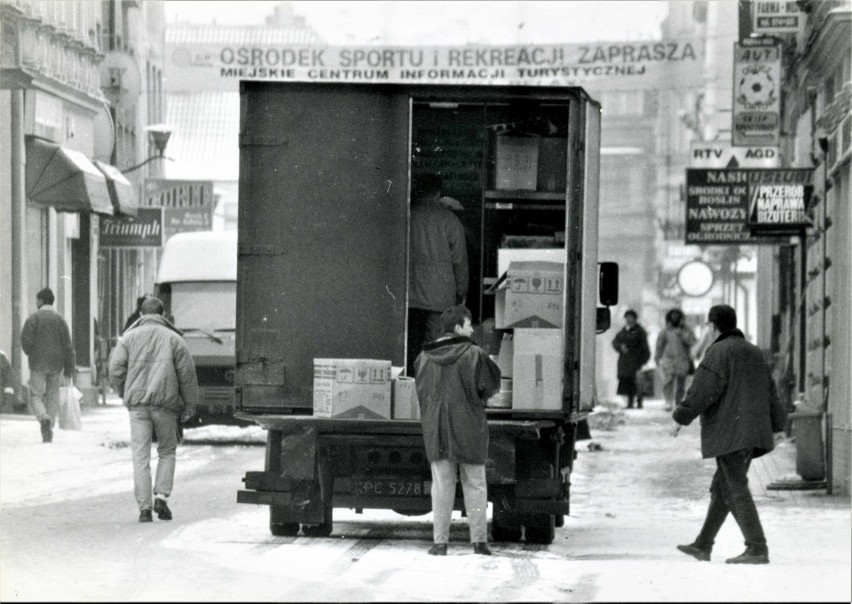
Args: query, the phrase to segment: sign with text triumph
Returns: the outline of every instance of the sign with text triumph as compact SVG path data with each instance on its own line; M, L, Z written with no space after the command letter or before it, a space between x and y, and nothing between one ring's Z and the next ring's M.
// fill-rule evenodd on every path
M144 208L140 207L136 216L119 215L115 216L102 216L99 221L99 245L104 248L158 248L163 246L163 208Z
M784 241L783 236L798 233L808 224L806 215L811 193L812 170L788 169L687 169L686 174L686 244L776 244Z
M778 146L780 142L780 95L781 73L781 46L777 44L770 46L752 47L735 43L734 50L732 123L732 137L734 146Z

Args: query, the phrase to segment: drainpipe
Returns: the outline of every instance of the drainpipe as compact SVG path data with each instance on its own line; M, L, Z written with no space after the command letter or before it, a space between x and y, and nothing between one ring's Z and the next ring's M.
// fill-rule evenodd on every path
M22 379L22 354L20 337L25 309L27 283L25 274L26 214L25 165L24 104L24 90L20 88L11 89L11 227L12 248L11 253L12 335L11 364Z

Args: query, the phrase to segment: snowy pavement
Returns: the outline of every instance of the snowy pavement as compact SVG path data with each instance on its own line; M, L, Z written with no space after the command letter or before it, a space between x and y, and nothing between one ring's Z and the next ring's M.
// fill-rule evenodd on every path
M714 461L700 459L697 421L675 440L668 435L670 421L660 401L650 401L644 411L617 412L614 430L592 429L593 441L603 449L592 453L582 440L572 480L572 512L550 546L521 543L494 544L494 557L471 556L464 520L455 520L449 556L440 559L425 554L431 535L430 516L405 518L388 511L335 510L335 529L331 538L273 537L268 531L268 508L234 503L243 473L262 468L265 432L257 427L205 427L187 432L186 444L179 448L173 522L138 525L133 501L127 413L113 397L107 406L84 409L82 433L57 430L53 444L41 444L37 423L31 417L0 415L0 601L49 600L135 601L139 600L416 601L847 601L852 600L852 537L849 499L811 491L766 491L766 483L795 475L795 444L786 441L773 453L756 461L749 477L770 545L770 566L726 566L724 559L742 552L742 538L732 518L722 527L711 563L700 563L674 550L677 543L689 543L701 527Z

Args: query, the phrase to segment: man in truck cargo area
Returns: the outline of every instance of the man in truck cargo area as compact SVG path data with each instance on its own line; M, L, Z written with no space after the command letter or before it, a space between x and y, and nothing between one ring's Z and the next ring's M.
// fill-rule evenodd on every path
M473 549L475 554L492 555L487 543L487 501L486 464L488 449L488 428L485 410L486 401L500 390L501 372L485 351L472 342L471 311L459 304L441 314L442 336L426 345L416 360L416 389L421 411L421 421L427 458L430 462L432 479L431 497L433 512L433 532L434 544L427 552L432 555L446 555L451 517L456 491L456 476L460 474Z
M441 202L442 178L435 173L426 172L414 175L412 182L412 201L410 223L410 256L409 279L407 375L414 377L414 360L421 351L423 345L433 341L441 335L441 313L454 305L463 304L467 296L469 283L469 271L464 228L457 216Z
M746 341L743 333L738 329L736 311L728 305L718 305L711 308L708 315L708 327L713 340L695 374L693 382L685 398L673 411L672 436L676 437L682 426L690 424L696 417L701 416L702 458L715 458L717 467L710 488L711 497L703 527L693 543L676 546L680 551L701 561L709 561L716 536L730 511L745 538L746 549L741 555L725 560L730 564L767 564L769 560L766 540L755 504L748 486L747 474L751 460L773 450L775 442L773 434L785 430L786 410L779 401L770 369L760 349Z
M129 410L134 478L134 492L140 511L139 522L152 522L152 507L160 520L172 520L172 514L167 502L173 486L179 423L188 421L194 414L198 401L198 386L194 362L181 333L162 316L164 308L162 303L157 297L146 297L140 308L141 316L120 338L109 359L109 375L111 384ZM153 507L150 462L152 438L155 433L157 438L158 462L153 490L154 496Z

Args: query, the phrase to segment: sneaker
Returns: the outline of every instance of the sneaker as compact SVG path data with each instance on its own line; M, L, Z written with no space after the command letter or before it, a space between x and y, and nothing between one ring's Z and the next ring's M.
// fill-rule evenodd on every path
M42 438L44 443L52 443L52 420L48 418L44 419L40 420L40 425Z
M759 549L751 547L747 547L745 551L738 556L726 560L726 564L769 564L768 549L764 548Z
M428 551L428 555L441 556L447 556L447 544L434 544Z
M702 547L694 543L687 545L677 545L677 549L682 552L695 558L700 561L710 561L711 557L710 555L711 549L706 547Z
M145 509L140 511L139 518L139 523L153 522L152 513L152 509Z
M165 500L160 498L155 498L154 505L154 511L158 514L158 519L163 520L172 520L172 514Z
M473 544L473 549L474 553L480 555L491 556L492 552L486 543L482 542L478 542Z

